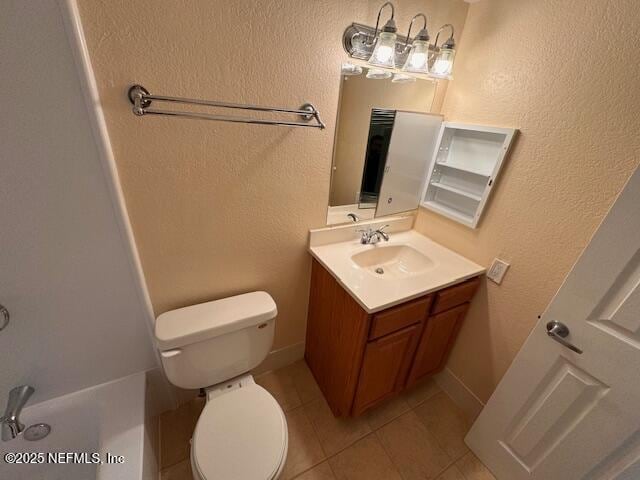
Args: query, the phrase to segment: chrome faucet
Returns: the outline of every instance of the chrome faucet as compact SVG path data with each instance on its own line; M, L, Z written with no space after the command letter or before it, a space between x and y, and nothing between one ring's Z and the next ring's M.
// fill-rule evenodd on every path
M20 414L23 408L36 389L28 385L23 385L13 388L9 393L9 397L6 409L4 415L0 419L1 428L2 430L1 435L2 441L8 441L13 439L23 432L25 425L19 421Z
M386 232L382 231L390 225L386 225L374 230L370 227L365 230L358 230L361 235L360 244L376 244L382 239L385 241L389 241L389 236Z

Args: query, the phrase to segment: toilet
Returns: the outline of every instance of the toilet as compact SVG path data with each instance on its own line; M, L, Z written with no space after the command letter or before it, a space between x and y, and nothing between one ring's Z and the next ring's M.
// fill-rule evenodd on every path
M161 314L156 320L155 335L165 373L172 384L185 389L205 389L206 404L197 422L191 444L191 462L194 480L270 480L279 478L285 463L288 444L287 426L283 410L270 393L256 383L248 372L262 362L270 351L273 341L277 306L267 292L253 292L174 310Z

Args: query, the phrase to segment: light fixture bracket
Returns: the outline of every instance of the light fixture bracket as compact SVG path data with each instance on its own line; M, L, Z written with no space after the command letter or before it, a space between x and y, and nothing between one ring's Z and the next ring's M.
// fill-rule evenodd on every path
M343 36L343 46L348 55L353 58L367 61L371 56L374 49L375 39L374 35L376 30L372 27L357 23L353 23L345 29ZM407 43L407 35L398 35L396 42L396 64L400 65L404 64L413 40L411 37ZM433 48L430 44L429 51L434 52Z

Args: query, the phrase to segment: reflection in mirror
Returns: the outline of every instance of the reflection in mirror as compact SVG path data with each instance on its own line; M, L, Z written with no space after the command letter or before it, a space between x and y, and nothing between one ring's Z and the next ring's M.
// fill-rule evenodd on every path
M396 111L394 110L373 108L371 112L364 164L360 189L358 196L358 205L360 209L367 208L376 208L379 193L383 178L384 170L393 128Z
M335 224L370 219L375 216L381 189L386 190L384 179L390 165L389 152L392 146L392 136L405 137L424 136L422 132L406 132L400 136L397 128L416 128L419 122L402 121L398 114L407 112L426 113L430 112L437 83L426 79L402 76L388 74L386 78L368 75L367 68L358 67L344 70L341 80L340 104L338 110L327 224ZM395 196L391 193L385 199L384 215L417 208L418 198L408 209L406 201L402 206L403 210L395 210L391 199ZM427 156L421 151L420 161Z

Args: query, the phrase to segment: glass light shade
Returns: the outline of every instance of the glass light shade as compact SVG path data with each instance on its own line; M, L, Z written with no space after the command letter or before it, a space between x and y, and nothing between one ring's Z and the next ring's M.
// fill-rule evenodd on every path
M391 77L392 73L388 71L385 71L380 69L370 68L366 74L366 78L373 79L387 79Z
M408 83L415 82L417 78L401 73L395 73L393 77L392 82L395 83Z
M341 71L342 75L349 76L353 76L360 75L363 71L361 66L353 64L354 63L344 62L341 67Z
M438 53L432 66L430 71L431 75L441 77L446 77L450 75L452 71L455 54L455 49L442 48L440 52Z
M369 64L390 68L395 68L395 48L397 35L395 33L387 32L381 32L378 36L373 52L368 61Z
M414 40L412 46L402 69L405 71L417 73L428 73L428 59L429 55L428 46L428 42L423 40Z

